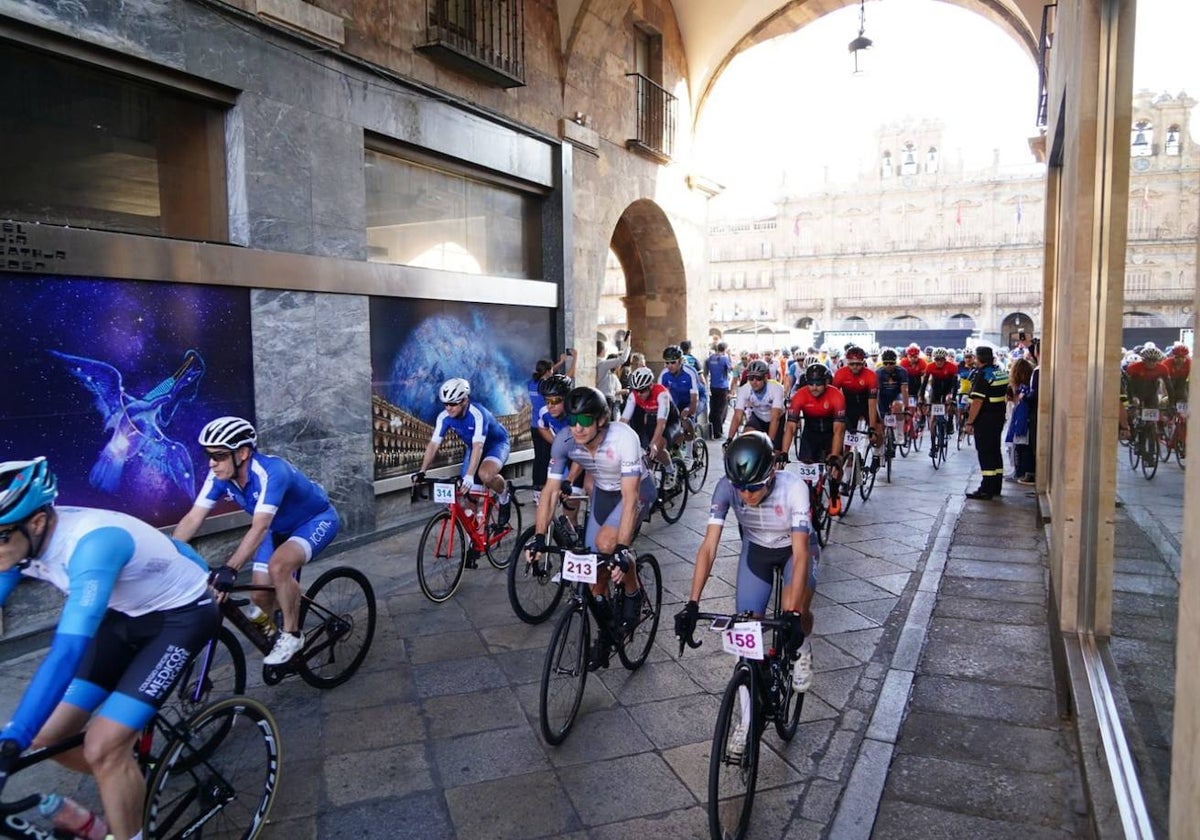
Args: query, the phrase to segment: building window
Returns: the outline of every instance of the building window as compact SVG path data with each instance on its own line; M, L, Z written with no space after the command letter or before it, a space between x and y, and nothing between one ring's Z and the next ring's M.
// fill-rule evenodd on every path
M1178 156L1180 153L1180 125L1172 125L1167 128L1165 143L1164 146L1165 154L1169 156Z
M0 130L0 217L141 234L223 242L228 240L223 106L103 70L6 43L0 43L0 76L10 82L5 101L6 130Z
M457 172L434 168L372 148L365 152L365 170L368 258L372 261L496 276L532 279L541 279L541 218L542 196Z
M1132 130L1131 145L1131 155L1135 157L1150 156L1153 152L1153 128L1149 120L1142 119L1135 122Z

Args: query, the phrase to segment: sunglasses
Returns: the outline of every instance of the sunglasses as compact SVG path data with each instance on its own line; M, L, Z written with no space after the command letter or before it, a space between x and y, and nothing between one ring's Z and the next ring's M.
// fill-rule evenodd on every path
M457 402L447 402L443 404L445 408L450 408L462 405L464 401L461 400Z
M564 398L556 396L547 396L545 399L545 403L548 405L558 405L564 403Z
M766 487L770 483L770 479L753 484L742 485L734 484L734 488L739 492L754 493L759 491Z
M748 375L747 379L750 381L764 381L766 376L761 375Z
M211 461L222 462L230 459L233 455L232 451L221 450L223 451L212 451L206 450L206 456Z
M595 424L597 420L596 416L584 414L567 414L566 417L567 424L570 426L579 426L583 428L588 428Z
M10 527L0 531L0 544L7 544L10 540L12 536L19 529L16 527Z

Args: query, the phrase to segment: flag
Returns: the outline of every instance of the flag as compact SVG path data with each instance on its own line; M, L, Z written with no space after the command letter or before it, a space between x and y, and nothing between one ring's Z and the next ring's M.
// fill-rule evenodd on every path
M794 220L793 233L794 237L799 237L801 229L801 219L800 215L797 215Z
M1016 223L1018 227L1022 224L1023 214L1022 195L1017 195L1016 218Z

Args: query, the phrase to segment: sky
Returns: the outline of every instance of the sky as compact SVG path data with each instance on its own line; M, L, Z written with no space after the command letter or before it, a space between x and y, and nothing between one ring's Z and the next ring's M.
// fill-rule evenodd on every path
M853 75L847 45L859 32L859 7L847 7L818 19L793 35L778 38L743 53L730 64L713 89L698 125L695 170L727 187L709 208L715 217L773 212L772 202L782 194L810 191L826 183L851 182L859 171L875 167L880 126L910 117L939 119L945 126L942 153L946 165L961 160L967 170L989 166L997 153L1002 167L1034 164L1027 140L1036 134L1037 68L1024 48L994 24L976 14L937 0L877 0L866 3L865 35L875 42L865 56L865 73ZM1194 56L1194 46L1185 40L1200 31L1200 4L1191 0L1138 0L1134 87L1177 93L1183 89L1200 100L1200 60L1181 61L1179 56Z

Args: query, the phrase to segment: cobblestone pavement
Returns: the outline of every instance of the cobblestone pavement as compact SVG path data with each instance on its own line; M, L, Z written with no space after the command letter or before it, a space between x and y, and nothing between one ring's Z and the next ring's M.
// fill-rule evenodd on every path
M562 746L550 748L537 733L537 684L552 623L529 627L513 617L501 573L482 562L448 603L435 606L422 596L415 580L416 528L345 551L321 563L358 566L372 578L379 601L379 623L373 648L361 672L343 686L324 693L293 680L268 688L252 674L251 692L272 707L284 733L282 783L266 838L618 838L651 835L661 840L705 837L708 752L720 694L733 663L712 641L679 657L670 619L688 595L695 552L704 529L716 469L677 525L653 518L634 548L657 556L663 575L663 623L646 665L632 674L615 664L589 678L576 727ZM821 558L813 640L815 676L795 739L787 745L766 733L750 836L757 838L973 837L1081 837L1079 781L1072 749L1074 733L1056 717L1046 631L1044 557L1027 488L1007 484L1001 502L965 501L962 493L977 483L975 451L965 447L935 473L925 452L897 460L892 485L880 479L868 504L859 500L833 530L833 541ZM735 527L729 527L701 608L731 608L737 548ZM0 708L11 708L40 657L34 653L0 664ZM88 785L50 769L22 780L89 796Z

